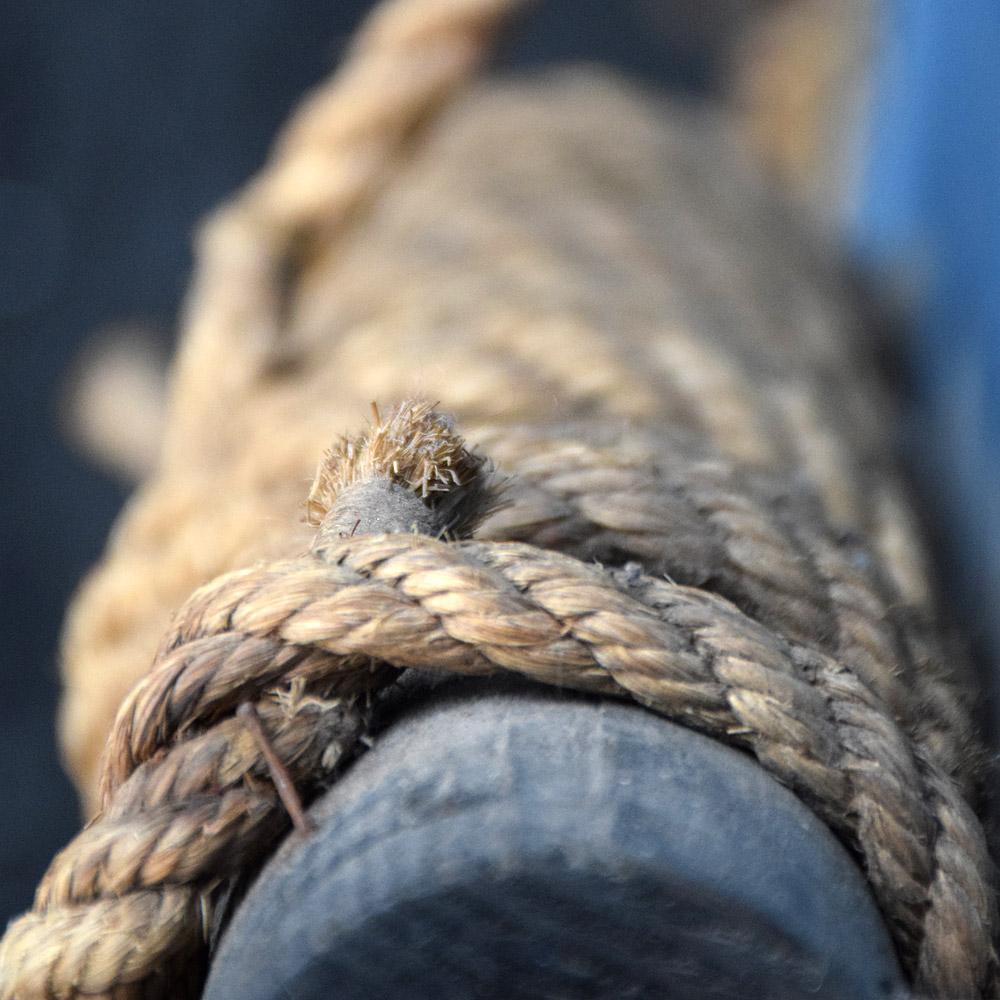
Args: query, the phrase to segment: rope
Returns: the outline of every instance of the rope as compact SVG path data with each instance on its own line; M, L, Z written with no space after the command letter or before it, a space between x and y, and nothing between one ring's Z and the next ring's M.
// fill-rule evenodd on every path
M337 446L321 469L307 507L319 530L311 554L229 573L197 591L177 614L148 674L122 704L105 753L101 814L54 860L29 913L12 924L0 947L0 1000L88 996L127 998L196 996L229 884L261 862L289 827L259 741L234 713L252 703L274 751L307 801L333 779L364 733L364 701L408 666L476 675L511 669L539 681L630 699L745 750L811 804L861 861L915 988L923 997L995 997L994 896L982 831L961 793L970 786L967 710L938 667L933 631L918 608L900 606L900 580L917 596L923 590L905 529L884 540L900 558L877 561L860 540L826 525L851 523L859 499L878 497L880 533L900 503L867 490L807 393L777 398L789 415L781 432L822 494L792 487L764 435L744 426L756 410L752 388L725 359L709 358L714 384L737 386L746 406L723 412L709 403L693 368L682 388L709 434L754 457L739 465L682 435L617 428L604 434L505 428L479 437L501 469L518 474L500 503L487 463L465 451L448 423L421 405L376 417L369 437ZM489 39L515 0L395 0L369 20L334 86L320 89L291 124L267 170L205 228L162 467L184 469L190 440L208 439L204 414L244 405L293 352L282 338L294 285L286 276L318 246L338 246L437 108L487 55ZM469 393L510 409L504 393L524 369L512 363L503 378L465 386ZM618 394L627 374L612 353L604 383L580 386L581 407L595 395ZM193 493L172 496L151 521L172 532ZM650 384L642 383L643 414L656 417L665 407ZM453 362L479 358L485 347L455 340ZM248 495L277 474L274 466L241 482ZM472 532L492 508L479 541L455 540ZM249 531L265 520L244 514ZM530 351L530 329L517 350Z
M933 627L915 608L906 606L893 582L881 576L878 565L858 538L833 535L810 493L790 489L786 478L748 472L707 449L679 443L665 430L653 443L628 430L616 434L614 446L602 447L537 428L513 429L476 436L503 468L517 471L517 489L507 510L487 523L484 536L516 540L611 564L638 559L650 573L668 573L672 579L720 593L769 628L848 662L900 718L909 719L921 748L970 789L972 762L967 712L952 684L941 676L939 663L920 649L920 641Z
M894 480L885 442L888 406L878 405L870 365L849 350L838 297L820 295L789 255L789 241L764 233L770 216L755 197L714 197L744 185L727 158L700 146L660 103L648 109L619 83L589 78L482 87L434 129L380 197L346 232L336 216L311 220L316 246L304 264L294 239L274 270L241 272L237 262L269 242L269 219L232 246L231 270L203 257L205 269L227 288L203 286L195 300L174 385L168 445L159 469L123 511L106 553L69 608L63 646L64 696L60 729L65 758L92 812L99 755L121 699L146 669L174 610L197 585L256 558L283 558L309 544L299 520L302 489L334 427L348 426L372 399L420 395L445 401L467 427L525 421L613 451L623 427L632 438L687 431L729 460L812 481L824 497L819 519L871 540L902 600L925 606L929 587L904 494ZM287 308L277 340L261 354L254 309L215 310L215 304L283 285ZM701 180L710 164L724 173L707 196ZM534 493L555 511L566 506L559 494ZM496 455L508 473L520 474L518 463ZM333 250L324 264L324 235L329 225ZM264 353L286 367L267 367Z
M284 363L287 347L281 335L292 262L308 255L310 239L333 243L357 221L364 206L397 170L399 161L421 129L488 57L494 34L527 0L393 0L378 5L361 27L339 72L306 99L276 144L271 161L238 197L216 212L202 228L198 250L199 266L190 302L186 333L176 364L174 414L200 413L199 396L207 391L239 394ZM183 450L184 424L179 420L168 433L164 448L167 463L175 450ZM219 381L185 377L193 369L203 373L207 361ZM232 365L232 358L250 355L248 364Z
M519 542L451 541L414 534L353 535L327 531L355 501L355 486L369 486L369 505L396 505L400 492L448 524L463 501L462 524L497 502L485 462L468 459L460 438L423 403L398 410L365 437L332 450L311 495L319 530L312 554L229 573L197 591L177 615L151 671L124 701L108 744L102 783L103 813L56 858L38 889L34 911L13 924L0 947L1 997L106 995L140 997L168 959L200 962L219 885L264 858L288 826L259 745L233 714L241 703L254 702L275 750L304 794L313 795L362 733L358 703L408 666L476 676L509 669L544 683L626 698L753 753L762 766L798 793L856 851L919 994L934 997L982 997L997 966L991 940L996 923L990 865L979 824L954 782L915 741L861 674L817 648L771 630L719 596L643 573L634 563L615 570ZM444 488L446 468L462 468L467 481ZM441 490L428 492L430 454Z

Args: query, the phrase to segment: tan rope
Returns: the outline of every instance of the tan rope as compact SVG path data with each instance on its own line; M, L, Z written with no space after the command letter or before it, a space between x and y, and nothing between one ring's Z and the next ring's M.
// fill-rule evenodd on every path
M601 427L599 414L582 434L510 428L481 435L500 467L517 473L508 505L484 527L489 541L457 543L400 535L340 539L346 521L329 522L312 556L231 573L197 592L178 615L150 673L123 705L109 743L102 814L55 861L38 891L34 911L12 925L0 948L0 998L180 996L196 994L219 893L227 880L263 858L288 826L257 743L232 713L242 702L253 702L272 743L306 799L324 784L363 728L355 697L385 685L406 665L473 674L509 668L544 682L630 698L747 750L810 803L859 855L917 990L931 998L995 996L994 899L982 832L959 790L968 783L965 708L933 666L937 651L898 600L901 575L913 595L924 590L905 529L891 544L906 557L879 564L862 544L824 528L829 521L851 525L865 496L862 478L808 394L778 393L771 414L728 358L710 353L702 366L741 405L724 412L703 397L697 372L671 380L718 449L662 431L667 405L647 380L627 406L629 371L612 349L601 380L541 374L521 395L564 389L585 414L596 395L615 394L623 417L649 417L650 430ZM164 470L184 469L191 440L210 440L201 459L221 458L232 443L201 426L206 412L247 403L285 359L284 315L297 288L282 278L318 245L336 247L432 111L488 53L488 39L515 0L396 0L371 18L334 86L321 89L294 120L267 171L204 229L199 273L176 378L174 417L163 460ZM525 381L522 357L539 366L536 329L521 329L499 378L494 347L455 337L451 361L483 415L511 406L507 390ZM172 532L199 491L163 492L161 510L136 506L140 533ZM790 489L781 456L790 447L821 492ZM830 372L846 366L822 323L815 337ZM241 479L247 493L270 486L288 459ZM745 429L748 416L782 428L772 441ZM597 558L613 566L637 558L649 571L600 569L584 561ZM671 341L684 357L706 349L675 335ZM258 532L264 518L245 512L245 531ZM322 376L309 391L324 398L331 390ZM512 337L502 322L492 334L501 342ZM674 351L663 363L686 370ZM767 316L751 324L762 338ZM568 343L588 332L572 327Z
M203 227L199 247L199 266L191 298L186 333L176 364L174 415L200 413L201 405L188 393L240 394L282 360L286 348L281 337L284 290L289 281L289 258L308 254L310 238L334 243L358 217L359 211L397 169L399 156L436 109L463 84L490 53L493 35L527 0L394 0L378 5L361 28L342 67L303 104L278 141L271 161L238 197L219 210ZM164 460L183 447L185 425L181 419L168 431ZM209 381L199 376L208 364L216 376ZM232 358L250 356L250 363L232 365Z
M950 779L933 762L920 759L877 695L844 665L807 646L780 638L719 597L630 571L605 570L556 553L514 543L447 543L408 534L336 539L310 558L262 566L228 575L198 592L181 612L151 673L125 701L108 748L105 813L57 858L38 891L36 912L13 925L0 953L4 997L29 997L40 982L55 996L101 993L160 968L166 956L198 946L190 917L204 907L211 885L263 854L285 825L274 793L244 788L246 775L264 770L257 747L235 733L230 714L241 701L261 699L269 730L298 782L314 787L332 732L313 718L276 710L269 691L286 684L314 711L337 714L336 737L345 743L345 709L328 698L370 690L388 679L372 673L372 661L477 675L510 668L540 681L633 698L669 717L751 750L762 764L806 799L858 852L917 988L931 996L981 996L993 966L990 867L977 822ZM68 940L53 964L52 942ZM150 905L155 890L164 890L158 909Z
M769 628L847 662L897 716L909 720L922 751L967 785L974 759L969 752L968 716L952 684L940 676L939 665L911 648L916 633L931 628L902 598L861 543L831 534L810 493L790 490L786 478L753 474L705 449L677 443L666 430L653 442L628 431L616 433L613 446L602 447L537 428L511 429L477 436L503 468L518 471L511 506L486 524L484 537L517 540L608 563L639 560L649 572L666 572L676 581L707 588L724 596Z
M333 429L348 426L373 398L399 398L416 393L447 402L468 427L491 421L493 434L515 418L611 450L623 428L632 438L682 432L714 446L719 457L818 484L827 519L887 549L878 572L892 574L909 603L929 606L918 541L887 458L882 419L864 419L876 396L864 362L846 350L835 302L800 293L810 280L793 261L771 255L786 244L762 233L769 217L752 197L727 200L693 237L688 224L709 200L689 180L726 159L696 144L663 107L647 108L620 83L576 77L530 85L490 83L442 121L346 238L336 219L315 218L307 228L321 235L332 225L332 261L325 267L320 236L316 260L303 269L293 244L278 269L292 277L278 351L287 367L264 372L250 313L217 311L203 325L198 311L214 309L212 296L196 298L191 323L202 331L200 348L185 334L184 363L175 378L170 444L161 467L124 511L104 557L71 606L62 651L66 689L60 734L76 782L93 808L98 756L122 697L147 667L170 615L196 586L251 559L287 557L309 543L298 519L302 489ZM727 254L711 284L712 308L699 309L700 285L689 275L718 243ZM261 275L242 272L213 272L230 290L219 296L252 295ZM523 450L499 461L510 474L538 462ZM232 249L234 262L260 245L250 230ZM741 300L754 294L786 304L765 311ZM558 510L567 504L538 488L531 495ZM824 312L822 325L797 306L801 300ZM687 534L719 532L695 519ZM736 282L729 271L736 264L753 273ZM719 298L740 299L716 316ZM791 394L800 401L793 407L774 405ZM270 240L264 218L259 242Z

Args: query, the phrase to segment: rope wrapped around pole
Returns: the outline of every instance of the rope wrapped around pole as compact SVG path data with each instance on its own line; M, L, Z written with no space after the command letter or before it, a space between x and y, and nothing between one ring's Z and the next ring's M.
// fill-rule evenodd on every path
M830 430L805 392L786 390L761 404L729 358L675 332L643 347L672 374L672 394L640 379L587 326L528 327L498 368L496 340L511 339L501 313L486 345L451 338L451 370L477 374L464 388L480 402L470 433L511 480L503 485L483 457L466 449L451 421L418 402L375 417L367 434L333 447L306 504L317 534L310 553L229 572L197 590L177 613L148 673L121 704L102 763L100 813L52 863L29 914L12 923L0 946L0 1000L196 997L229 888L264 859L290 827L259 741L237 712L251 704L276 755L306 802L324 788L363 739L366 701L408 667L475 675L507 670L546 683L627 699L747 751L812 807L852 850L863 867L917 995L928 999L997 997L995 888L982 829L965 798L973 783L966 706L944 674L923 605L919 572L907 577L906 531L886 530L900 509L890 488L870 491ZM288 342L286 273L318 243L338 245L431 114L487 56L490 39L518 0L401 0L378 8L332 87L321 88L293 121L267 170L205 227L161 467L173 475L190 464L190 441L203 440L206 469L239 451L205 413L291 414L278 373L289 359L323 372L341 363L299 329ZM202 483L174 493L166 475L133 505L131 530L159 545L203 498ZM228 468L244 499L274 494L293 460L277 450L262 472L240 453ZM581 343L599 358L586 373L539 356L536 343ZM571 401L567 418L592 421L586 429L547 426L529 401L559 391ZM109 574L97 593L108 632L116 631L115 599L134 578ZM825 385L845 366L828 328L818 325ZM249 536L267 527L267 516L248 513L231 543L245 560ZM304 404L317 424L334 385L317 378ZM874 503L872 546L848 528L868 499ZM843 408L858 425L865 408L844 378ZM514 408L528 426L490 425L498 410ZM526 386L520 409L503 399L515 379ZM786 473L798 461L809 473L801 484ZM668 416L689 411L689 426L674 428ZM650 288L660 289L662 270L650 268ZM545 367L527 384L529 363Z
M177 616L152 670L124 702L109 741L103 779L104 812L56 858L37 892L35 911L11 925L0 952L3 997L148 996L168 963L196 961L212 923L213 900L221 883L265 856L288 826L258 747L234 714L240 703L256 702L270 739L304 795L313 795L362 731L358 702L409 666L475 676L510 669L537 681L635 700L658 713L751 752L766 769L798 793L857 853L920 996L984 996L996 964L991 942L995 921L991 868L980 826L955 783L900 725L876 690L845 663L765 627L719 596L647 574L633 564L615 570L523 543L452 541L420 534L329 532L355 503L358 484L375 489L370 507L410 504L450 523L464 500L462 523L472 525L499 501L486 464L468 454L448 423L422 403L398 409L364 438L333 450L314 487L313 511L323 514L314 551L300 559L264 564L226 575L196 592ZM356 462L358 453L383 448L390 441L388 455ZM340 473L349 458L363 479ZM399 471L404 452L418 459Z

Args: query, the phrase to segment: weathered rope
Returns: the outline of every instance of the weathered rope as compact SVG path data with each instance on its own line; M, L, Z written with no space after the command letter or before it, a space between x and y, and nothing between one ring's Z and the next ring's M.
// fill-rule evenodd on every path
M449 508L448 453L425 448L418 468L354 490L333 476L335 499L316 486L322 528L313 555L229 574L198 591L179 613L149 675L127 698L110 739L101 815L53 862L31 913L12 925L0 948L0 998L195 996L226 883L257 865L288 826L257 742L233 712L251 702L306 800L324 785L364 729L358 697L378 690L407 665L474 674L509 668L543 681L632 699L747 750L810 803L858 854L919 993L938 998L996 996L992 875L981 832L959 789L969 785L966 710L935 661L941 658L916 609L901 608L899 581L917 606L924 588L919 571L908 577L905 528L899 559L878 562L861 541L825 527L852 523L860 504L884 500L865 480L806 392L786 385L777 404L784 416L767 416L732 360L675 334L650 348L717 448L671 434L655 380L635 389L628 369L590 328L526 329L498 365L495 343L448 342L482 419L510 405L507 394L519 379L525 419L535 419L529 398L551 389L580 402L614 396L584 431L504 428L479 436L502 470L516 473L505 509L484 525L484 540L461 543L401 534L359 537L386 522L467 534L478 519ZM229 454L233 443L203 426L214 406L263 413L261 389L287 359L283 335L300 289L284 278L315 249L339 244L436 108L488 53L488 39L517 0L407 0L378 9L332 87L323 87L294 120L268 169L206 227L163 461L165 471L185 469L192 441L206 440L203 461ZM603 360L590 372L551 371L556 342L577 349L581 340ZM156 517L172 532L196 493L166 491ZM736 321L763 336L769 316L752 317L754 283L744 274ZM280 477L281 459L239 482L247 501ZM781 456L788 450L822 494L791 488ZM455 476L480 503L490 494L474 463ZM822 323L815 335L830 371L845 366ZM697 289L707 280L698 262L671 261ZM870 518L880 536L898 508L890 500ZM611 410L656 432L605 424ZM246 531L259 532L266 520L243 510ZM309 400L337 392L318 376ZM231 544L244 554L247 537L234 530ZM525 363L541 369L536 383L525 376Z
M109 742L103 782L105 811L53 863L37 894L35 911L12 925L0 949L1 997L150 996L168 960L199 963L218 885L260 859L287 827L287 818L266 780L260 748L232 714L240 703L255 701L275 748L305 795L315 791L361 731L354 698L390 683L396 669L412 667L475 675L510 669L542 682L628 698L753 753L760 763L809 803L856 850L919 994L934 997L984 997L997 968L992 943L995 920L991 867L978 822L950 777L914 741L876 691L846 663L757 623L721 597L646 574L634 565L612 570L519 542L450 542L413 534L353 535L323 531L323 525L343 522L338 504L351 504L353 484L341 477L340 495L325 497L318 544L310 556L233 572L200 589L178 614L150 673L125 700ZM397 504L399 486L432 512L440 497L420 489L438 466L471 469L470 503L488 506L487 491L474 483L485 467L459 460L451 428L420 405L407 410L424 429L411 435L395 413L398 448L427 440L428 421L449 440L402 468L393 451L371 478L386 503ZM335 463L356 452L350 445L333 453ZM382 439L372 433L356 447Z
M479 437L502 468L517 470L517 493L507 510L487 524L485 536L520 541L615 565L629 559L641 561L647 570L721 594L768 627L847 662L899 717L906 719L924 752L966 784L970 763L968 717L953 686L940 675L940 667L919 648L921 634L931 628L918 609L907 606L861 540L831 533L813 495L790 488L786 478L750 472L710 451L674 441L667 430L652 440L624 429L605 447L538 428L512 428Z
M908 603L925 605L930 590L907 506L887 460L885 420L870 417L880 402L864 352L850 349L852 316L837 285L827 295L755 188L718 149L704 120L694 128L662 102L647 108L635 93L607 78L565 76L538 83L492 81L428 130L433 114L421 113L399 148L393 176L345 213L322 205L289 228L280 223L281 207L242 191L233 202L246 227L232 229L226 208L206 226L194 294L173 383L168 435L159 468L124 510L104 556L69 608L63 642L64 691L60 727L64 756L90 811L96 807L97 760L120 701L145 670L171 614L196 586L251 559L286 557L309 543L297 517L302 486L333 427L348 426L371 400L419 394L446 401L467 426L523 420L551 429L579 420L569 436L591 443L628 421L630 429L686 431L739 463L802 477L819 487L827 521L868 538ZM335 151L321 137L340 132L341 105L331 98L317 103L310 133L335 172ZM313 156L300 145L284 150L266 169L278 170L283 157ZM567 506L557 493L546 493L554 512Z
M308 255L310 241L321 238L328 246L352 226L364 205L398 169L398 160L425 122L476 70L491 52L493 36L527 0L392 0L377 6L361 27L342 66L304 102L277 142L271 161L238 196L213 215L200 232L198 273L191 297L186 334L176 364L176 384L183 388L174 403L174 413L197 412L199 406L183 399L183 391L205 392L206 380L183 376L190 364L203 370L210 357L218 363L211 367L229 392L240 393L284 360L282 325L290 259ZM178 426L164 445L168 462L173 439L184 435ZM248 354L251 363L233 366L230 359ZM222 330L241 341L236 349ZM220 390L212 379L211 391Z

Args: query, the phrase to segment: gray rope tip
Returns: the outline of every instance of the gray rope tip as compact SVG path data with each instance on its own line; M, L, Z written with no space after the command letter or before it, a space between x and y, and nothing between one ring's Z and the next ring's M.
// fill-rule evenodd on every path
M488 460L467 447L452 418L421 399L400 402L386 417L373 402L373 421L367 430L358 436L341 438L323 457L306 502L306 520L318 528L314 551L337 539L364 534L414 532L435 537L470 538L484 519L503 505L505 485Z

